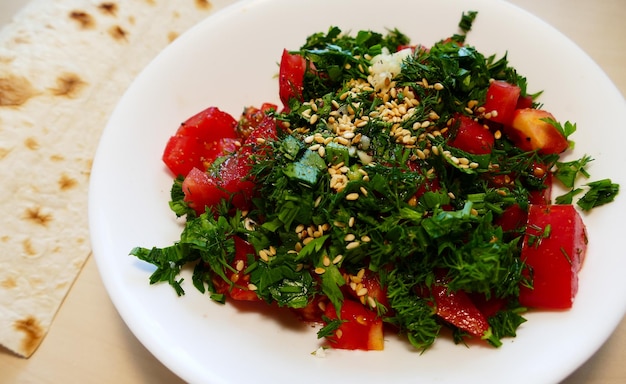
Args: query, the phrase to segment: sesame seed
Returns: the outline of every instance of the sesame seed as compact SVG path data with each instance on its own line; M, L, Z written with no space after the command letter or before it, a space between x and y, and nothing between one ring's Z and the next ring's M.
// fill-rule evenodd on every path
M316 151L322 146L319 144L315 144L311 146L308 149L312 151Z
M355 218L354 217L350 217L349 222L348 220L348 225L349 227L353 227L355 222Z
M370 307L372 308L376 308L377 305L375 299L373 297L369 296L367 298L367 302Z
M258 288L255 284L249 283L247 286L248 290L252 291L256 291Z
M358 199L359 198L359 194L357 193L350 193L346 195L346 200L353 201Z
M332 264L333 264L337 265L336 264L340 263L343 258L343 256L342 255L338 255L332 260Z
M236 264L235 269L240 272L241 271L243 270L245 265L243 260L238 260Z
M369 236L365 235L361 237L361 241L363 242L367 242L366 243L371 241L371 238Z
M325 269L321 267L316 267L318 268L315 268L314 272L317 274L321 275L321 274L325 273L326 269Z
M349 242L353 241L356 238L354 234L348 234L344 237L344 241Z
M322 260L323 265L327 267L330 266L331 262L331 261L327 255L326 254L323 258L323 262Z
M263 250L265 249L259 251L259 256L263 261L268 262L269 260L269 255L267 251L267 250Z
M363 287L356 291L357 296L363 296L367 295L368 291L369 290L365 287Z
M317 151L320 156L320 157L324 157L325 155L325 147L321 146L318 150L319 151Z
M447 194L451 199L455 199L455 196L453 192L448 192L448 194Z
M439 83L435 83L433 86L434 89L438 91L440 91L444 89L444 88L443 84Z
M351 242L346 245L346 249L349 250L355 249L359 247L360 246L360 242L358 241L355 241Z
M496 139L500 139L502 136L502 134L500 130L497 130L494 134L494 138Z

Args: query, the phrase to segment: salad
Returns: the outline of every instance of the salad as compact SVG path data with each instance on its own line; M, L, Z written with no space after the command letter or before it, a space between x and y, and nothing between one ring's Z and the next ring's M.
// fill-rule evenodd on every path
M130 254L156 266L149 282L168 282L180 296L184 293L181 269L191 266L193 286L216 301L262 301L271 306L288 308L303 321L322 324L317 334L332 348L374 350L384 349L384 331L400 332L418 350L427 350L447 329L457 343L473 340L499 347L503 338L514 337L527 309L558 310L570 308L578 288L577 274L583 263L588 240L580 212L612 201L620 188L608 178L580 185L580 179L589 177L586 167L593 159L587 156L573 161L562 161L559 156L570 149L576 124L559 121L539 103L540 92L529 94L526 79L508 64L507 57L485 56L465 41L477 13L462 14L459 32L428 47L414 44L400 31L345 33L336 27L309 36L299 50L283 51L278 74L280 105L269 103L245 108L237 119L213 105L184 121L166 145L162 159L174 175L170 206L175 215L186 220L179 242L164 248L135 247ZM560 183L566 192L552 200L552 183Z

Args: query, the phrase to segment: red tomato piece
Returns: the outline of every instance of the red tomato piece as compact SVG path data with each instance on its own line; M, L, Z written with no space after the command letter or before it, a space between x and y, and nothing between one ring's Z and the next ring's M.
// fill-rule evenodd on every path
M524 96L520 96L516 105L515 109L520 109L531 108L533 104L533 100L532 96L528 95Z
M527 221L527 211L523 210L518 204L513 204L505 209L503 213L495 219L495 224L500 226L504 230L502 231L508 232L518 230L525 226Z
M248 266L248 255L255 255L255 249L251 244L239 237L234 236L235 246L235 256L230 265L234 270L226 269L226 276L229 281L224 281L220 276L214 276L213 281L217 293L226 294L232 299L240 301L259 301L260 299L256 293L249 288L250 276L244 272Z
M440 280L433 284L430 289L435 301L436 313L440 317L445 321L474 336L481 337L485 335L489 330L489 325L485 316L476 306L465 291L449 291L447 285Z
M187 175L192 168L197 168L206 169L206 164L204 154L206 149L204 143L194 137L182 136L171 136L167 143L163 153L162 159L170 171L175 175Z
M526 233L522 242L521 258L532 270L533 289L520 286L520 304L529 307L545 309L566 309L571 307L578 288L578 273L584 260L587 247L587 240L586 229L581 217L572 205L531 205L529 209Z
M206 172L196 168L192 168L185 178L182 184L182 189L185 195L184 200L188 203L191 208L195 210L198 215L204 213L206 207L212 207L221 201L221 199L227 199L228 195L224 190L218 187L218 183L216 179L209 176Z
M215 107L210 107L185 121L178 129L175 135L169 139L161 158L173 174L186 176L193 167L205 170L218 157L227 153L232 147L237 138L236 129L236 122L233 117Z
M270 103L263 103L260 108L254 107L247 107L243 112L239 120L237 127L237 131L239 136L245 139L249 136L250 132L258 127L265 118L268 112L272 110L277 111L278 107L274 104Z
M538 150L539 153L546 154L557 154L566 150L569 146L567 139L557 128L542 119L550 119L555 120L554 116L550 113L544 110L540 110L529 108L515 110L510 126L504 126L504 132L513 142L516 146L525 151L531 151Z
M234 206L241 210L246 210L250 208L250 199L254 192L255 184L250 175L251 166L247 156L239 153L228 158L221 166L219 174L219 178L217 183L219 187L229 193L232 199L231 201Z
M306 61L303 56L296 54L291 54L285 49L282 55L279 70L279 96L285 108L288 108L290 99L295 98L302 101L303 83L306 66Z
M460 115L455 118L455 123L458 127L457 128L456 133L449 143L452 146L472 154L489 154L494 145L494 136L489 129L488 129L468 116Z
M345 299L340 310L340 319L345 320L333 334L327 337L332 347L337 349L360 350L383 350L384 346L383 331L383 323L381 318L379 318L375 312L368 309L360 303L349 299ZM329 319L334 320L338 319L336 308L330 303L326 307L325 314Z
M487 91L485 104L482 106L485 108L485 112L490 114L489 120L506 125L510 123L513 117L513 113L516 108L521 91L520 87L516 85L510 84L504 81L493 81L490 85Z
M176 133L176 135L195 137L207 142L212 142L224 138L237 138L236 129L237 121L229 114L216 107L210 107L194 115L181 124Z

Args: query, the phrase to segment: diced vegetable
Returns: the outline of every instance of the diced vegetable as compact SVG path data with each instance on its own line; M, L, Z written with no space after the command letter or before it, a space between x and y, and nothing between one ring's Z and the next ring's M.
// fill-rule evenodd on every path
M504 81L493 81L490 85L487 91L485 104L483 106L485 110L489 115L489 120L507 125L510 124L513 118L513 114L517 106L521 90L519 86L508 83Z
M332 321L340 319L341 323L337 329L332 332L327 338L333 348L355 350L382 350L384 346L383 333L383 321L377 316L376 312L370 310L360 303L346 298L342 304L338 318L336 308L329 302L325 312L325 316Z
M490 154L494 144L494 136L488 128L469 117L463 115L456 118L452 126L457 128L453 138L448 144L452 146L472 154Z
M163 161L175 175L186 176L193 167L204 170L218 157L233 151L237 137L236 129L237 122L232 116L214 107L210 107L187 119L178 129L175 135L170 138L167 144L162 157Z
M561 153L567 149L569 145L566 137L552 124L545 119L556 121L553 115L547 111L529 108L515 110L510 126L505 126L504 131L515 144L524 151L532 151L536 150L543 154L557 154Z
M302 100L303 83L306 66L306 62L303 56L289 53L286 49L283 52L281 59L279 73L279 95L284 107L288 108L290 99L294 98L298 100Z
M523 241L521 253L521 258L530 269L530 277L532 277L532 288L522 285L520 289L520 304L528 307L544 309L565 309L571 307L578 288L578 273L582 266L584 260L588 242L585 226L580 215L572 205L531 205L528 214L527 229Z

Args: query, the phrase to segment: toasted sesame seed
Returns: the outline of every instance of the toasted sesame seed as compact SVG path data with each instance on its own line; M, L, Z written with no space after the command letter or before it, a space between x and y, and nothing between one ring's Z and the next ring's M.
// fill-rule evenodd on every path
M455 199L455 196L453 192L448 192L448 194L447 194L451 199Z
M298 233L299 233L303 231L305 227L304 226L303 224L300 224L296 227L295 232Z
M350 193L345 196L346 200L353 201L358 199L359 198L359 194L357 193Z
M349 250L355 249L359 247L360 246L360 242L358 241L355 241L351 242L346 245L346 249Z
M330 267L331 261L327 255L326 254L323 258L322 262L324 266L328 267L329 265Z
M315 201L314 203L314 207L316 208L320 205L322 198L322 196L318 196Z
M324 157L326 152L325 151L325 147L321 146L317 151L320 156L320 157Z
M361 268L357 273L357 277L361 279L364 277L365 273L365 269L363 268Z
M499 139L501 139L502 135L502 134L500 130L496 130L496 132L494 134L494 138L498 140Z
M444 89L444 88L443 84L439 83L435 83L433 86L434 89L438 91L440 91Z
M255 284L249 283L247 286L248 290L252 291L256 291L258 288Z
M354 217L350 217L349 222L348 220L348 225L349 227L353 227L355 222L355 218Z
M347 234L346 236L345 234L344 241L349 242L353 241L354 239L355 241L356 236L353 234Z
M478 216L478 211L474 208L473 207L470 211L471 215L476 216Z
M357 296L363 296L367 295L368 291L369 290L365 287L363 287L356 291Z
M308 149L312 151L316 151L322 146L319 144L315 144L311 146Z
M269 260L269 255L267 251L267 250L264 249L259 251L259 256L263 261L268 262Z
M303 245L306 245L315 239L312 237L308 237L306 238L302 241Z
M371 309L372 308L376 308L377 304L374 298L370 296L367 297L367 302Z
M245 264L243 260L238 260L235 266L235 269L240 272L241 271L244 269Z
M332 264L336 264L335 265L341 262L343 258L343 256L342 255L338 255L332 260Z
M316 267L314 271L315 273L320 275L326 272L326 269L321 267Z
M367 242L366 243L371 241L371 238L369 236L365 235L361 237L361 241L363 242Z

